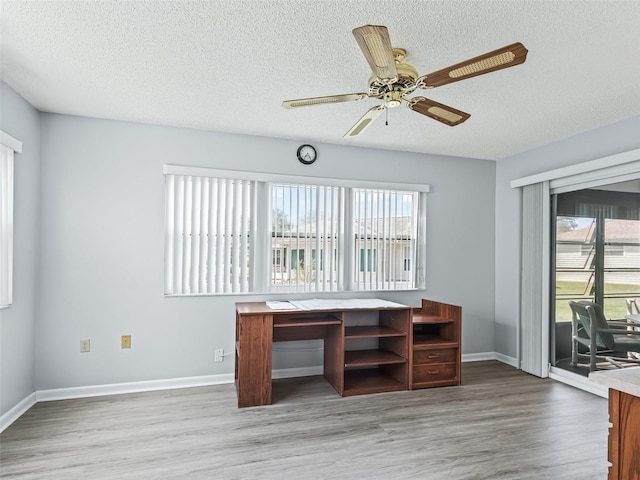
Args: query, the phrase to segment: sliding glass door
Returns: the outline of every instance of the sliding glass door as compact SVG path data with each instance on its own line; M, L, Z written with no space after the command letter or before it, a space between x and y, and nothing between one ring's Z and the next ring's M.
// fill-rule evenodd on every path
M629 182L595 190L585 190L553 195L552 200L553 216L552 285L551 365L587 375L589 366L571 365L571 312L568 301L588 300L602 305L607 319L622 319L627 314L633 300L640 297L640 189L636 188L638 182Z

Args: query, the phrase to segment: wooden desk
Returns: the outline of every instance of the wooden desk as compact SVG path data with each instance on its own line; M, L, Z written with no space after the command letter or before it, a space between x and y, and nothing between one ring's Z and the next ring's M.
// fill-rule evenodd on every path
M337 392L342 396L454 385L461 384L461 331L462 307L423 299L420 308L413 309L407 306L375 299L365 300L310 300L303 307L292 310L273 310L263 302L236 304L236 340L235 373L239 407L245 407L271 404L272 342L324 339L324 376Z
M336 301L336 308L273 310L263 302L236 303L236 347L235 378L238 396L238 407L245 407L271 404L272 342L283 341L324 339L324 376L340 395L344 396L409 389L410 342L412 337L411 307L385 302L392 306L348 308L349 300ZM353 300L358 305L366 305L367 301Z

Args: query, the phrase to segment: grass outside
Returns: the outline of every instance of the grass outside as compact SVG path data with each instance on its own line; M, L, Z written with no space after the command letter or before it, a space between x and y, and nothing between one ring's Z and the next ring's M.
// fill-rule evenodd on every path
M571 321L571 312L569 304L569 300L590 300L593 298L588 298L589 290L585 291L586 286L584 282L558 281L556 284L556 322L567 322ZM623 319L627 314L626 298L633 298L640 297L640 285L634 284L605 284L605 296L613 294L618 295L623 295L623 298L605 298L604 312L607 319Z

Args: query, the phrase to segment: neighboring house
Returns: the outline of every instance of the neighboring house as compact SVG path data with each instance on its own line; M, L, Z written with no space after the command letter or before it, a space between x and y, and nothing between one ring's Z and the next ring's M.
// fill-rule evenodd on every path
M316 234L316 222L303 223L298 227L287 224L281 229L274 228L272 232L272 267L271 276L273 285L287 285L298 282L335 281L337 274L338 256L341 255L340 242L337 225L330 225L325 233ZM412 217L388 217L384 219L359 219L354 226L355 258L355 271L359 273L358 281L362 283L367 281L367 277L374 277L385 282L410 282L414 274L411 260L416 238L415 223Z
M640 220L631 220L609 219L605 221L605 283L637 285L640 287ZM595 221L584 227L557 234L556 251L556 281L586 281L589 286L593 283L593 263L596 249L595 240Z

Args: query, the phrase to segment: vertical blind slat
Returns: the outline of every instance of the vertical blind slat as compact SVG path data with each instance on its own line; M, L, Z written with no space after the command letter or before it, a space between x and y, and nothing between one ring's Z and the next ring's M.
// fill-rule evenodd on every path
M171 175L165 178L165 222L166 226L165 233L165 294L173 293L174 267L173 263L174 253L174 225L173 220L175 213L175 177Z
M216 291L215 284L217 268L216 254L217 250L217 226L218 212L219 210L217 205L218 193L218 183L216 179L211 179L209 183L209 197L210 205L208 219L208 229L209 233L208 240L208 251L209 253L207 261L207 291L210 293Z
M199 244L200 260L196 267L198 270L198 292L203 293L207 293L207 285L206 270L208 258L208 232L209 182L209 178L202 178L201 182L200 201L200 227Z
M175 249L174 264L174 293L183 294L182 281L184 242L184 225L183 221L184 211L184 197L185 179L183 175L176 178L176 186L174 226Z
M190 282L190 293L200 293L199 288L200 236L200 213L201 177L194 177L192 180L192 194L191 225L192 225L190 241L191 245Z
M247 219L251 217L250 198L250 182L246 180L243 184L243 192L242 201L243 211L241 217L242 226L241 227L241 255L240 259L241 263L241 292L245 292L248 291L247 261L249 253L248 245L249 229L249 223Z

